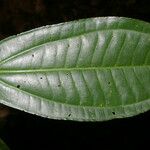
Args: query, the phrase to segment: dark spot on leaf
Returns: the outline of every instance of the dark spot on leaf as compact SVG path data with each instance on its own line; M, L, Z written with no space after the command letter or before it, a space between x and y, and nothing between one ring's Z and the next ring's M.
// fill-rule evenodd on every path
M115 112L112 112L113 115L115 115Z
M58 87L62 86L60 85L62 84L58 84Z
M17 88L20 88L20 85L17 85Z
M68 114L68 117L72 116L70 115L72 114Z
M110 84L110 82L107 83Z
M40 79L43 79L41 76Z
M32 57L34 57L34 54L32 54Z

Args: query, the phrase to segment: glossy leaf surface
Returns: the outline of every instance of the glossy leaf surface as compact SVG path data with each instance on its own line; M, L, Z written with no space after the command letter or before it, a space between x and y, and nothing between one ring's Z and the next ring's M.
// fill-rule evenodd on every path
M116 118L120 118L132 116L150 110L150 28L150 24L142 21L132 19L116 17L103 17L101 18L94 18L58 24L58 25L47 26L36 29L5 39L0 42L0 103L38 115L54 119L62 119L82 121L101 121Z

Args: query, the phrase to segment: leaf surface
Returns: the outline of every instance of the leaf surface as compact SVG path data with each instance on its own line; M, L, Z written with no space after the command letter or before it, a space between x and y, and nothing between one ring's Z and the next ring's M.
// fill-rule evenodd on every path
M100 18L95 18L85 19L48 26L41 27L3 40L0 43L0 103L31 113L54 119L58 119L82 121L101 121L116 118L122 118L136 115L149 110L150 108L150 28L150 24L145 22L133 19L118 17L102 17Z

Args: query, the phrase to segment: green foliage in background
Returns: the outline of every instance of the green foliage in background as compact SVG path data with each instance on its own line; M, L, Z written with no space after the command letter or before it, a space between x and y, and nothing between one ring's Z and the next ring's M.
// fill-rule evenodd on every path
M0 150L9 150L9 149L5 143L3 142L1 138L0 139Z

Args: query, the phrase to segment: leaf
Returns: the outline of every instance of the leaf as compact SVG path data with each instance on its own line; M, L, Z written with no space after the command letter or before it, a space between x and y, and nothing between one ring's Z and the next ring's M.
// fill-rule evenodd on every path
M3 142L1 138L0 139L0 150L9 150L9 149L5 143Z
M122 118L136 115L149 110L150 108L150 24L142 21L127 18L117 17L103 17L101 18L96 18L86 19L38 28L3 40L0 43L0 103L34 114L54 119L58 119L82 121L101 121L116 118Z

